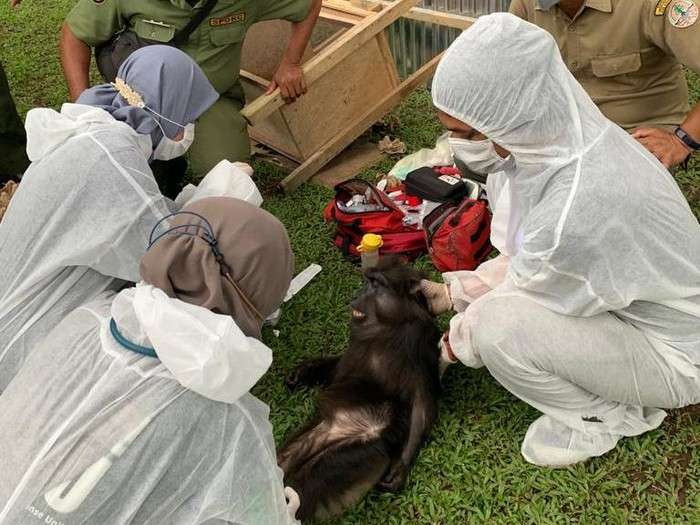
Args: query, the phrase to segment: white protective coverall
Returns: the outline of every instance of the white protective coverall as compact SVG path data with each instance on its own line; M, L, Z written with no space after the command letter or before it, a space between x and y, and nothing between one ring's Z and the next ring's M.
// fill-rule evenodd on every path
M119 290L126 282L140 281L139 263L145 253L151 228L164 216L195 200L209 196L228 196L242 199L259 206L263 199L251 178L252 170L248 165L221 160L196 187L189 185L175 204L162 196L148 164L152 149L150 135L139 134L126 124L116 120L105 110L84 105L64 104L60 113L44 108L30 110L26 120L29 159L33 161L23 179L0 226L0 392L4 391L29 353L56 324L75 308L93 299L106 290Z
M32 160L0 226L0 392L6 388L29 353L58 322L74 309L109 289L116 290L126 281L138 282L139 278L139 263L145 252L150 231L159 219L170 212L147 163L152 151L150 136L139 134L126 124L116 120L104 110L85 105L65 104L60 112L43 108L31 110L26 119L28 157Z
M110 292L69 314L30 354L24 366L0 398L0 523L25 524L220 524L260 525L297 523L287 510L281 472L277 465L267 406L247 392L271 364L271 350L256 339L245 336L231 318L169 297L150 285L141 284L116 294ZM118 344L109 329L112 317L128 341L155 348L160 360L129 351Z
M605 453L622 437L637 435L657 427L666 415L662 409L700 403L700 227L669 171L625 132L604 117L568 71L550 34L507 13L482 17L453 43L438 67L433 84L433 101L437 108L480 131L513 154L516 166L508 172L508 221L502 256L483 264L477 271L445 274L458 315L452 319L449 340L455 354L466 366L485 366L505 388L545 414L532 424L522 444L522 454L531 463L554 466L566 465Z

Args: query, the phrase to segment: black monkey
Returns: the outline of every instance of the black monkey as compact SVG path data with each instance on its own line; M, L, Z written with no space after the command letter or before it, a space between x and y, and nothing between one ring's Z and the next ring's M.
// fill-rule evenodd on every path
M420 274L410 266L389 257L379 267L366 272L364 286L352 304L350 347L342 356L310 360L296 367L286 379L288 387L324 385L314 417L306 426L289 438L278 454L278 462L284 473L285 485L292 487L300 496L301 505L297 514L298 519L326 518L340 513L357 502L375 486L388 491L398 491L403 487L411 466L436 419L438 398L440 393L439 348L440 332L420 290Z

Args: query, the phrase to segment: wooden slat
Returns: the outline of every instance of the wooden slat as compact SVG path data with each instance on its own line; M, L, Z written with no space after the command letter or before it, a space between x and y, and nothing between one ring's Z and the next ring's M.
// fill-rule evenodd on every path
M364 20L364 18L356 15L347 13L339 10L322 7L319 17L320 19L336 21L344 24L355 25Z
M243 69L241 69L239 74L241 78L247 79L259 85L264 89L268 86L270 81L253 73Z
M321 148L282 181L281 186L286 191L291 191L310 178L368 128L380 119L413 90L428 79L434 72L442 55L437 55L412 75L402 82L399 86L371 108L347 128L332 138Z
M414 20L463 30L468 28L475 22L474 18L456 14L443 12L425 8L413 7L402 17ZM370 8L374 6L385 6L392 3L386 0L353 0L353 5L358 4L364 8ZM335 0L339 2L345 0Z
M323 0L322 5L325 7L361 17L365 17L373 13L371 12L381 10L383 6L377 4L373 5L369 5L366 7L359 7L345 0Z
M395 60L391 51L388 39L385 33L381 33L377 35L377 39L380 51L383 57L384 63L394 86L398 86L400 83L400 79Z
M415 4L417 0L396 0L380 12L367 17L364 21L349 29L345 34L330 45L320 54L312 58L302 66L307 86L311 85L347 57L393 22L399 18ZM251 125L254 125L284 105L284 101L278 88L271 94L261 96L246 106L241 112Z

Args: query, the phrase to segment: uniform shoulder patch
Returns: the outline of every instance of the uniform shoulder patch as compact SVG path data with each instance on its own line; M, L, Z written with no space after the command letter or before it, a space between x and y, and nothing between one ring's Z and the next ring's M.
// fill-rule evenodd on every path
M673 0L659 0L656 6L655 11L655 15L658 16L663 16L666 12L667 9L669 5Z
M700 14L700 10L694 0L673 0L669 7L667 18L672 26L681 29L687 28L695 24Z

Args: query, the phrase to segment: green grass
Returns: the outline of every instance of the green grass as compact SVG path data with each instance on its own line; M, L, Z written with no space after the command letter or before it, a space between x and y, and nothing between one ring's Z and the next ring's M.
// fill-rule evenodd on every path
M396 495L374 493L339 521L344 524L354 524L571 523L700 523L700 409L674 410L662 427L639 438L623 440L616 450L603 457L572 468L555 471L531 467L519 455L519 445L536 412L501 388L485 371L455 366L447 372L439 422L418 461L405 491ZM342 352L347 341L348 303L360 283L360 273L329 245L329 229L322 223L321 210L332 194L321 187L306 185L288 197L268 194L265 206L287 224L297 258L298 271L313 262L323 265L323 273L286 307L277 338L268 330L264 336L276 354L272 369L254 390L270 407L277 440L304 421L312 412L314 392L288 393L281 382L286 370L309 356ZM0 0L0 59L4 63L21 113L34 106L58 106L67 97L57 58L57 31L73 0L46 1L26 0L20 11L10 12L6 0ZM431 145L440 132L426 92L416 92L385 122L413 150ZM696 160L688 171L677 172L677 179L695 212L700 216L700 166ZM256 165L262 188L271 188L283 175L267 165ZM368 178L391 168L390 160L364 172ZM694 99L700 98L700 80L690 77ZM430 268L425 259L419 265Z

